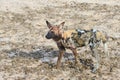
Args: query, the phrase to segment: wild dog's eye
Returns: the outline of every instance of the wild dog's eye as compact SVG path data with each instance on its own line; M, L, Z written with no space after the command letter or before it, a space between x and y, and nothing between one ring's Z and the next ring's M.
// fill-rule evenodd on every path
M54 34L54 32L52 31L50 32Z

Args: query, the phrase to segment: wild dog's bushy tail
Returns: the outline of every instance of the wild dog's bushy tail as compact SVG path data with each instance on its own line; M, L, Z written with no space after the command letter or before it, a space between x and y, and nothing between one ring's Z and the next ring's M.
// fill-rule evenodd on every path
M108 47L108 42L107 42L105 43L104 44L104 53L105 53L107 58L109 58L109 54Z
M112 41L110 40L115 41L119 39L120 39L120 37L116 36L110 36L109 34L108 39L108 40Z

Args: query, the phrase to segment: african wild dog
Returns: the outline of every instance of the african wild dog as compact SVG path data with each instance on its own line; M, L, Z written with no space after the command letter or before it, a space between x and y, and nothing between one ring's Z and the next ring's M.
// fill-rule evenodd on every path
M64 53L66 48L71 50L73 53L75 58L75 62L77 65L79 61L77 51L76 49L79 47L83 47L84 46L89 45L90 49L91 49L92 53L95 57L97 61L97 63L95 65L94 69L91 71L95 72L99 67L99 57L97 51L97 49L101 41L104 45L105 53L109 53L107 51L107 43L106 45L107 40L107 36L105 35L101 32L97 30L92 29L90 30L79 30L81 29L73 30L68 30L64 31L63 27L65 22L60 23L62 24L57 25L53 25L51 24L47 21L46 20L47 27L48 25L49 30L46 36L47 39L52 39L56 42L59 49L59 54L57 62L57 64L56 68L59 68L60 67L61 59ZM107 54L108 56L110 55L108 54Z

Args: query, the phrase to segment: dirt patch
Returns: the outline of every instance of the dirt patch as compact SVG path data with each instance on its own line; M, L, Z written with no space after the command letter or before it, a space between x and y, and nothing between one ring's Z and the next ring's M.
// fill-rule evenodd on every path
M26 1L20 0L11 0L13 1L7 0L1 0L0 3L0 80L119 80L120 78L119 73L120 75L120 26L119 28L120 22L120 4L119 6L120 1L118 0L112 0L108 1L104 0L99 1L91 0L73 0L65 1L67 0L62 1L54 0L39 0L41 1L35 0L24 0ZM61 69L57 70L55 68L56 63L58 54L58 49L54 41L45 39L45 35L48 30L45 20L49 20L50 22L54 24L58 24L63 21L65 21L65 29L76 29L80 28L84 29L88 29L92 28L107 32L108 36L110 37L109 42L110 62L109 60L110 65L110 67L108 63L103 52L103 48L101 47L100 46L99 53L101 57L100 68L96 74L91 73L92 63L93 58L89 49L85 47L79 49L78 52L80 56L80 60L81 66L78 66L78 67L74 65L74 57L72 53L68 50L67 51L64 55L64 57L62 60L62 64Z

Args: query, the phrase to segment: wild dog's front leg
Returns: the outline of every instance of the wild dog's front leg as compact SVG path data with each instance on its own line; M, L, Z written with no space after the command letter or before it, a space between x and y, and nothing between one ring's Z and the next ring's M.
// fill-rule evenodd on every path
M56 68L58 69L59 68L61 64L61 60L63 55L65 51L63 50L59 50L59 54L57 62L57 64Z
M61 42L58 42L57 45L59 49L59 53L57 63L56 69L57 68L61 67L60 66L62 57L65 51L65 47L63 46Z

